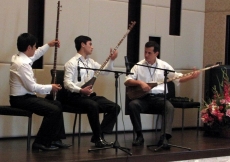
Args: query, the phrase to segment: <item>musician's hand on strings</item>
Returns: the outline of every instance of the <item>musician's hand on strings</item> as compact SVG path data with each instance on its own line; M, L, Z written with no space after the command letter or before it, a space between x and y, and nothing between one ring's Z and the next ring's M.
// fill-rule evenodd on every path
M59 84L52 84L52 90L53 92L57 92L61 89L62 89L61 85Z
M82 94L89 96L92 92L92 85L88 86L86 86L86 87L81 89L80 92Z
M112 57L111 55L111 60L115 60L117 58L118 52L119 51L115 50L114 53L112 48L110 48L110 53L112 53L113 51Z
M151 90L151 88L147 83L143 82L142 81L140 85L142 89L144 92L147 92Z
M199 76L200 72L198 69L197 71L195 67L193 70L193 72L190 77L192 79L197 78Z
M60 41L58 40L54 40L50 41L49 43L47 43L50 47L54 47L56 44L58 48L59 46L60 48Z

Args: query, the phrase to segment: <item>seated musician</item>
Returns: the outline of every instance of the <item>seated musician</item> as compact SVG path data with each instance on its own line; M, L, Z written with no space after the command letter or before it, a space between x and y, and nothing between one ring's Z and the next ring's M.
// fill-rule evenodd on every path
M159 46L155 41L150 41L145 44L144 59L137 63L146 66L151 66L147 67L135 65L131 70L132 75L126 76L125 85L128 86L139 86L145 92L148 94L143 97L132 100L130 101L128 109L130 114L130 118L137 136L135 140L133 141L132 146L138 146L143 145L144 141L142 131L142 127L140 113L146 112L150 109L153 109L154 113L163 113L164 107L164 84L160 84L152 88L146 83L153 82L164 82L164 71L159 69L149 68L154 67L171 70L174 70L168 63L157 58L159 52ZM158 143L158 146L161 146L165 137L168 141L172 136L172 127L174 112L174 108L170 101L166 100L166 114L165 119L166 117L165 131L161 131L162 134ZM167 76L169 78L180 77L182 78L174 80L177 86L180 82L184 82L198 77L199 71L195 71L188 76L182 77L182 73L174 73L170 72ZM164 149L168 149L168 145L167 148ZM166 92L167 94L167 89Z
M101 147L110 146L114 143L105 141L104 137L104 133L111 133L116 122L116 118L120 111L120 107L118 105L102 96L97 96L92 87L94 83L90 83L89 80L93 78L95 73L93 70L87 69L79 69L78 67L98 69L102 66L100 64L89 57L92 53L93 49L92 42L90 37L81 35L75 38L75 45L77 52L65 65L64 86L68 90L69 94L67 104L75 107L76 113L82 112L87 112L88 119L93 133L92 139L91 137L91 142L95 143L95 146L101 148ZM113 61L116 59L118 52L114 51L104 69L113 70ZM101 125L99 119L99 112L105 113L104 118ZM108 74L106 73L101 71L101 74ZM89 84L86 86L82 86L86 83Z
M43 46L36 49L36 45L37 39L32 35L28 33L23 33L18 36L17 43L18 53L12 56L10 71L10 102L11 106L21 109L30 111L38 115L43 116L43 120L39 130L32 146L32 149L38 151L38 150L49 151L57 150L60 148L67 148L72 145L62 143L61 139L65 139L66 138L64 126L63 116L61 103L57 101L49 100L39 97L35 94L48 94L52 91L53 92L59 91L62 87L58 84L47 84L43 85L37 83L34 77L34 73L32 67L33 62L35 61L45 54L48 49L55 46L55 44L60 45L59 41L51 41Z

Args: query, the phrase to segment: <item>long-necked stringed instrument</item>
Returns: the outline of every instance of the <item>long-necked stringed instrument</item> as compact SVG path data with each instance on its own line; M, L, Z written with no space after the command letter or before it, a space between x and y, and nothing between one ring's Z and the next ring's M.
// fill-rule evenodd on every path
M84 88L90 85L91 85L93 86L96 80L96 79L100 73L101 71L105 66L112 56L113 54L118 48L122 42L132 29L136 23L134 20L133 23L132 21L130 25L129 23L129 27L127 31L123 37L119 42L117 45L112 51L109 56L106 60L96 72L95 70L94 76L88 81L83 85L82 84L81 88Z
M128 86L126 90L127 91L126 93L130 100L131 98L131 100L143 97L149 93L144 91L143 91L141 87L139 86ZM185 74L181 76L167 79L167 82L173 81L174 80L179 79L186 76L192 75L195 72L191 72L186 74ZM151 89L157 86L157 85L164 84L164 82L160 82L156 83L147 83L151 88ZM219 64L218 64L202 69L196 71L201 71L199 72L203 71L219 66Z
M55 45L54 56L54 61L52 73L52 79L51 83L54 84L56 83L56 68L57 58L57 54L58 44ZM61 10L59 9L63 6L60 6L60 1L58 1L57 9L57 13L56 28L56 33L55 38L56 42L58 39L59 23L59 18L60 12ZM53 92L53 100L56 100L56 94L57 96L56 92Z

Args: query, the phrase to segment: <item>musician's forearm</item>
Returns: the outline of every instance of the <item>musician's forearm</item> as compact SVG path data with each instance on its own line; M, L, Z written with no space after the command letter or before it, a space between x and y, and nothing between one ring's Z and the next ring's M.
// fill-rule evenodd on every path
M197 71L193 73L192 74L181 78L179 82L182 83L192 79L194 79L198 77L200 73L201 72Z
M192 76L187 76L182 78L178 81L181 83L185 82L194 78L190 77Z
M127 80L124 84L126 85L124 86L138 86L142 84L142 81L138 80L131 79Z

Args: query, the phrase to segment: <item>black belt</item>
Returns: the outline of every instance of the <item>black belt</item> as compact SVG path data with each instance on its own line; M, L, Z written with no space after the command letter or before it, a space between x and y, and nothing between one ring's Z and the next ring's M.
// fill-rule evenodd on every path
M32 94L27 94L23 95L15 96L10 95L10 98L13 98L11 99L15 98L19 98L32 97L38 97L36 95Z
M164 97L164 94L163 93L153 94L155 93L150 93L148 94L147 95L147 96L154 97Z

